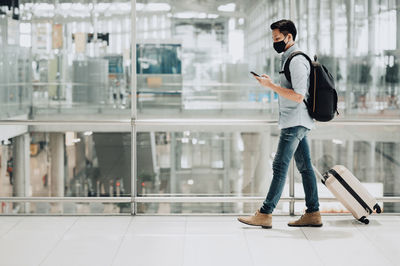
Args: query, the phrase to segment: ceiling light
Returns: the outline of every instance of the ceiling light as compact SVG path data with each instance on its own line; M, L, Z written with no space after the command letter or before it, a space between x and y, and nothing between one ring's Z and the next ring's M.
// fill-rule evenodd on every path
M219 17L219 15L215 14L208 14L208 18L214 19Z
M218 7L218 11L225 12L234 12L236 7L236 4L234 3L230 3L225 5L221 5Z
M146 11L169 11L171 10L171 6L169 4L165 3L150 3L146 5Z
M336 139L332 139L332 143L339 145L342 145L343 143L343 141L341 140Z
M185 19L197 18L198 17L198 13L196 12L181 12L174 14L175 19L176 18Z

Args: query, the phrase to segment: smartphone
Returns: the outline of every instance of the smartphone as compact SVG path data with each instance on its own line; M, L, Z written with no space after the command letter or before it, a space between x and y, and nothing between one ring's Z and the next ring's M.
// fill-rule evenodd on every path
M255 76L259 77L261 76L256 73L252 71L249 72Z

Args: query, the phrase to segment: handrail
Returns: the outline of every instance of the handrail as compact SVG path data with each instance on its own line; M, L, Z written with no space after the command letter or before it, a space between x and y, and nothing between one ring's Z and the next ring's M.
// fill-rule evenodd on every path
M131 203L133 198L129 197L0 197L0 202L87 202L92 203L90 202L112 203Z
M230 125L234 126L249 125L277 125L278 121L270 119L229 119L189 118L179 118L173 119L155 118L153 119L139 119L135 120L129 119L103 120L26 120L0 120L0 125L79 125L83 124L96 125L125 125L130 124L142 126L147 126L152 125L156 126L165 125L208 125L212 126L217 125ZM348 120L345 119L341 120L335 120L328 122L317 122L317 126L342 125L372 125L400 125L400 119L380 119L382 120L374 119L350 119Z
M154 196L150 197L143 196L139 197L0 197L0 202L87 202L116 203L179 203L217 203L228 202L232 203L239 202L262 202L266 197L245 197L241 196L235 197L224 197L220 196L216 197L198 196L185 196L181 197L177 196L172 197L164 196ZM376 198L378 202L400 202L400 197L380 197ZM279 202L286 202L305 201L305 198L299 197L282 197ZM339 202L336 198L328 197L319 198L319 202Z

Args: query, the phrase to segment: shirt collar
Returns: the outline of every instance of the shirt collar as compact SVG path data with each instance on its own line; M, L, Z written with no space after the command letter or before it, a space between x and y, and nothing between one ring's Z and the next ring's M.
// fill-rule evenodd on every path
M282 56L282 60L284 61L288 58L290 54L298 49L298 47L296 43L294 43L291 47L284 52Z

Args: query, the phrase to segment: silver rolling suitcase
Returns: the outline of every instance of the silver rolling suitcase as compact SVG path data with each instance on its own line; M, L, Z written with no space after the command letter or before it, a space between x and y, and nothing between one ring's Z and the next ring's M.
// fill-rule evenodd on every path
M353 215L360 222L367 224L370 222L367 217L375 211L377 213L381 213L381 208L374 197L370 194L356 177L344 166L340 165L336 165L322 175L314 166L314 172L318 175L322 182L332 193Z

